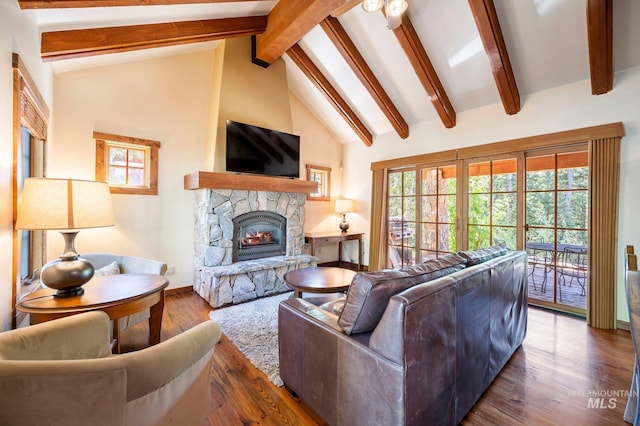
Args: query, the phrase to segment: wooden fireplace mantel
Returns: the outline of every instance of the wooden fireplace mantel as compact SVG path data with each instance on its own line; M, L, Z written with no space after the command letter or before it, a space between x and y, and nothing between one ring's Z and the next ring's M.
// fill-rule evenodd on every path
M229 173L221 173L198 171L184 176L184 189L192 190L199 189L226 189L251 190L281 192L300 193L314 193L318 191L317 182L305 181L305 180L263 176L249 175Z

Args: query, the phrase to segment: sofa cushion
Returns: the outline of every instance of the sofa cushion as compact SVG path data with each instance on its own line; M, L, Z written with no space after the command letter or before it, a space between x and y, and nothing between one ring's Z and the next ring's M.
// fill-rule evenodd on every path
M94 271L94 276L102 276L115 275L120 274L120 269L118 264L115 261L101 268Z
M496 245L484 248L476 250L468 251L461 251L457 254L464 258L466 262L466 266L471 266L479 264L491 259L504 255L508 252L508 248L504 245Z
M397 270L384 270L373 272L363 272L356 274L349 288L344 306L338 320L338 324L347 335L373 331L383 314L388 302L393 295L408 288L460 270L465 267L465 259L457 254L450 254L436 259L430 260L424 263L407 267Z

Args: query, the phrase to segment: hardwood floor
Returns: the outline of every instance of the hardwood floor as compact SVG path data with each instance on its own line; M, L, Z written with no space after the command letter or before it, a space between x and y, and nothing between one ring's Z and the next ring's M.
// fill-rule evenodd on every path
M633 368L633 349L629 332L601 330L588 327L583 320L530 307L527 336L525 341L463 421L462 425L544 425L548 424L621 425ZM263 374L252 366L224 336L216 347L213 371L211 409L207 425L324 425L323 421L303 403L283 389L274 387ZM162 339L165 340L207 319L211 307L194 292L167 296L163 321ZM149 331L145 323L124 332L122 338L123 351L137 350L145 346Z

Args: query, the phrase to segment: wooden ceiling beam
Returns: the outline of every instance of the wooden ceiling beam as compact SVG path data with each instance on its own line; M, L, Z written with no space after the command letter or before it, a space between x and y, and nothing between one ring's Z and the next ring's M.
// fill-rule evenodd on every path
M489 60L496 84L506 113L510 115L520 112L520 98L514 74L511 65L501 29L495 8L493 0L469 0L469 4L487 55Z
M269 14L267 28L264 33L257 35L253 55L253 62L266 68L283 54L313 28L333 12L351 1L349 0L279 0Z
M50 61L151 48L208 41L239 36L254 35L262 32L266 29L267 21L266 16L233 18L140 25L73 30L46 32L42 33L41 40L41 56L44 61Z
M385 115L400 137L404 139L409 136L409 127L404 119L374 74L337 18L328 17L319 24L356 75L373 98L376 103Z
M587 0L587 25L590 71L592 94L597 95L606 93L612 90L613 84L613 0Z
M336 18L342 15L350 10L357 5L362 3L362 0L348 0L341 6L337 9L332 12L331 16Z
M313 84L314 84L354 131L366 146L371 146L373 143L373 138L371 133L325 76L322 73L298 44L295 44L288 49L287 54Z
M433 105L446 128L451 128L455 126L456 122L456 113L426 52L406 12L402 17L402 24L392 30L409 60L425 90L429 96Z
M269 0L17 0L21 9L41 9L74 8L104 7L127 6L169 5L201 4L212 3L222 3L252 1L271 1Z

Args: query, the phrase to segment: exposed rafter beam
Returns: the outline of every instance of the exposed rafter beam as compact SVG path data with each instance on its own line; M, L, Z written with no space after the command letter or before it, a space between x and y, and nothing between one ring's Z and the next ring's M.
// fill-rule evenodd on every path
M606 93L612 90L613 84L613 0L587 0L587 24L590 68L592 94L597 95Z
M451 128L455 126L456 122L456 113L424 48L406 12L402 17L402 24L393 29L394 34L399 42L412 65L419 79L430 98L433 105L446 128Z
M251 1L271 1L269 0L17 0L21 9L39 9L62 8L76 8L99 7L126 6L168 5L177 5L207 3L221 3Z
M363 0L349 0L337 9L332 12L331 15L333 17L338 17L342 15L350 10L357 5L361 4Z
M263 32L266 27L267 20L266 16L247 17L193 21L114 27L48 32L41 33L41 56L44 61L49 61L152 48L166 46L208 41L239 36L253 35Z
M363 84L392 125L400 137L404 139L409 136L409 129L408 125L390 98L381 85L337 18L328 17L320 23L321 26L329 38L334 44L345 60L350 67Z
M269 14L267 29L261 34L257 36L253 56L253 62L265 67L271 64L302 38L308 32L338 8L350 2L350 0L279 0Z
M520 112L520 97L519 93L498 19L493 0L469 0L470 7L491 66L495 81L506 113L511 115Z
M355 113L322 73L297 43L290 47L286 53L307 77L321 92L325 97L334 107L347 123L355 132L365 145L371 146L373 142L372 135Z

